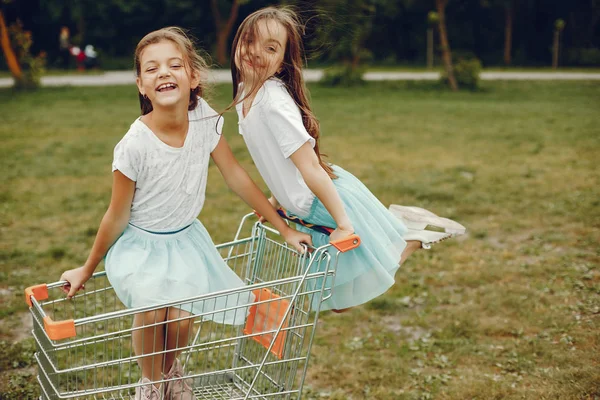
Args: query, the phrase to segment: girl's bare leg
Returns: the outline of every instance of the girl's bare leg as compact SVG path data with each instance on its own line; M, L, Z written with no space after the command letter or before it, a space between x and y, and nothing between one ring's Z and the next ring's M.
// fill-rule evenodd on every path
M160 309L134 315L134 328L140 328L133 330L132 335L133 343L135 354L139 356L146 354L159 353L153 356L141 357L137 359L139 365L141 369L142 376L153 381L162 380L163 362L164 354L161 352L164 350L165 328L164 323L166 319L167 309Z
M411 254L422 247L421 243L420 241L410 240L412 241L407 241L407 245L401 255L400 264L401 266Z
M343 313L348 311L352 309L354 307L348 307L350 308L340 309L332 309L331 311L335 313Z
M165 360L164 367L165 373L169 371L175 359L181 352L180 348L187 346L192 332L193 320L192 318L187 318L191 316L191 314L180 309L171 307L167 313L167 321L168 321L166 329L166 350L176 350L174 351L168 351L165 355ZM180 318L186 318L179 321L175 321Z

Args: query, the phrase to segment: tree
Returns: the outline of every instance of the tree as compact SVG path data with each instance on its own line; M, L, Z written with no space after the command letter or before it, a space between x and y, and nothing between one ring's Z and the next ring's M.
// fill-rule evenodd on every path
M10 38L4 17L2 9L0 9L0 42L5 59L11 73L16 82L22 79L22 70L19 64L15 53L10 42Z
M314 46L324 55L325 60L343 64L342 71L330 71L330 76L326 76L325 80L332 78L331 84L351 85L362 81L362 73L359 69L361 62L372 55L365 46L365 42L372 31L372 25L376 7L378 0L324 0L318 4L322 7L320 11L322 20L316 25Z
M228 4L229 14L226 20L222 16L218 3L222 4L224 1L217 2L217 0L211 0L211 8L217 32L216 33L217 38L216 43L216 57L219 64L224 65L227 61L227 47L228 39L231 33L234 24L237 18L240 5L246 3L248 0L233 0L230 6Z
M512 42L513 22L514 0L504 0L505 22L505 30L504 53L504 64L508 67L511 63L511 54Z
M447 76L448 82L452 91L458 91L458 85L453 71L451 51L447 35L445 19L445 9L448 0L435 0L438 17L438 28L443 60Z
M0 46L7 64L15 82L15 89L34 89L39 87L41 75L44 71L45 59L45 53L41 53L37 56L32 56L31 51L31 46L33 42L31 31L25 30L21 21L18 19L8 27L4 15L4 8L0 5ZM12 0L2 0L3 5L9 4Z
M553 53L553 57L552 68L557 70L558 66L559 54L560 38L560 34L562 30L563 30L565 26L565 22L561 19L556 19L554 26L555 27L554 32Z
M509 66L512 60L512 49L513 27L515 0L480 0L480 5L485 8L494 8L494 12L498 8L502 8L504 15L504 42L503 59L504 65Z
M427 32L427 68L432 69L434 61L434 27L439 21L438 14L434 11L430 11L427 16L428 27Z

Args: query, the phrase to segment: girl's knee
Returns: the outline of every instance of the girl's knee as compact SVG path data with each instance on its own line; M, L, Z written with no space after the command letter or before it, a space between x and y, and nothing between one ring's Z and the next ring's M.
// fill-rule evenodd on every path
M157 310L149 311L135 315L136 325L152 325L157 323L164 322L166 319L167 314L166 309L161 309Z
M169 327L172 328L187 329L191 326L192 319L193 321L192 315L188 312L180 309L174 308L169 308L167 315L167 319L169 322Z

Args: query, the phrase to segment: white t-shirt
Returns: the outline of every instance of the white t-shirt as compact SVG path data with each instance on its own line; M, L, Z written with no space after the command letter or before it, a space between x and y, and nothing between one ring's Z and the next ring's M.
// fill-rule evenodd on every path
M301 217L308 215L315 196L309 189L296 166L289 157L307 141L314 149L315 141L304 127L300 110L281 81L275 78L271 78L264 83L257 93L247 116L243 118L242 103L236 105L239 121L239 132L243 137L253 160L262 177L274 196L285 209Z
M181 148L173 148L162 141L139 119L135 120L128 131L114 149L113 171L118 170L131 180L136 182L134 195L131 208L130 223L143 229L158 232L174 231L190 224L197 218L204 204L210 154L219 142L223 124L223 118L218 118L217 113L200 97L197 108L188 112L189 128L184 144Z

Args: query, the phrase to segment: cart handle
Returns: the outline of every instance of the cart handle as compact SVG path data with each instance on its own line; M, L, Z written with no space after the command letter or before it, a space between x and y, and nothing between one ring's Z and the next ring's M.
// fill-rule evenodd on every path
M278 214L283 218L295 223L300 224L315 231L329 236L334 230L333 228L323 226L309 223L294 215L288 213L281 207L277 209ZM359 235L353 234L344 238L330 242L331 245L341 252L345 252L357 248L361 242ZM260 218L261 217L255 210L254 214Z
M43 319L44 329L48 336L52 340L60 340L76 336L75 324L73 319L60 321L53 321L49 315L48 317L36 301L40 300L44 300L48 298L48 284L40 284L38 285L31 286L25 289L25 300L30 308L35 306L40 313Z

